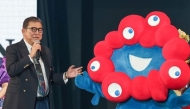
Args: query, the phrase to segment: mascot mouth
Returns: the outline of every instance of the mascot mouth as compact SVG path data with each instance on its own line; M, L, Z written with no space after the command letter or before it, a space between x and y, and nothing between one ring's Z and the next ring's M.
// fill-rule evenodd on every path
M147 68L147 67L150 63L152 59L153 58L143 58L139 57L129 54L129 60L132 68L137 71L142 71Z

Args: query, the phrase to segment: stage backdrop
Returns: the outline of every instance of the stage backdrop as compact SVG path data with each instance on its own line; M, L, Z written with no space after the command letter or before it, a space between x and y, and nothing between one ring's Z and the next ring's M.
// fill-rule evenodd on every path
M0 3L0 57L3 57L5 54L5 50L8 45L15 43L21 40L23 36L22 35L21 31L22 27L22 24L25 18L31 16L36 16L37 14L37 0L32 0L28 1L24 0L1 0Z
M62 72L66 71L68 67L72 64L76 64L78 66L83 65L85 71L89 60L93 57L93 47L98 41L103 40L105 36L109 31L116 30L121 19L125 16L131 14L135 14L142 15L144 18L149 12L158 10L165 12L170 18L173 25L184 30L188 34L190 34L190 21L189 23L190 16L189 11L190 13L190 1L188 0L129 0L38 0L38 16L43 20L44 24L45 33L44 34L42 43L46 45L51 49L54 60L54 67L57 72ZM54 86L54 99L55 97L54 105L55 109L115 109L116 104L108 101L103 98L102 97L98 106L93 106L90 102L94 94L78 89L75 85L73 79L66 85L58 85Z

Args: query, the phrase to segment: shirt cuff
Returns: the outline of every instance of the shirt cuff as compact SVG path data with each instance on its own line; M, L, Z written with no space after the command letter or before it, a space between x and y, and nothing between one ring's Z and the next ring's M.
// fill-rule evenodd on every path
M63 78L65 85L68 81L68 78L66 76L66 72L64 72L63 74Z

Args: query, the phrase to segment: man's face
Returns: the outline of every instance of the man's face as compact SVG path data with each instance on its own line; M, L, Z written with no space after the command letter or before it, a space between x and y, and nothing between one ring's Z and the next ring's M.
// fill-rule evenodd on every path
M40 41L42 38L43 31L42 26L40 22L29 22L28 27L27 28L23 28L22 30L22 34L23 34L25 40L31 45L33 45L33 44L36 40Z

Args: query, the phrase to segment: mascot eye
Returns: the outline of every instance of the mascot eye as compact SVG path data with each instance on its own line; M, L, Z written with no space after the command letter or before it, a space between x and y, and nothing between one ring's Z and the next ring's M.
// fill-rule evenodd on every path
M148 20L148 24L152 26L157 26L160 22L160 18L158 17L159 16L154 15L150 16Z
M121 95L122 91L121 86L120 85L116 83L113 83L109 85L108 90L109 95L113 97L117 97Z
M100 67L100 63L97 61L95 61L91 63L90 68L92 71L97 71Z
M174 66L169 69L169 74L171 78L177 78L181 75L181 71L178 67Z
M128 27L123 30L123 35L125 39L132 39L134 36L134 30L132 28Z

